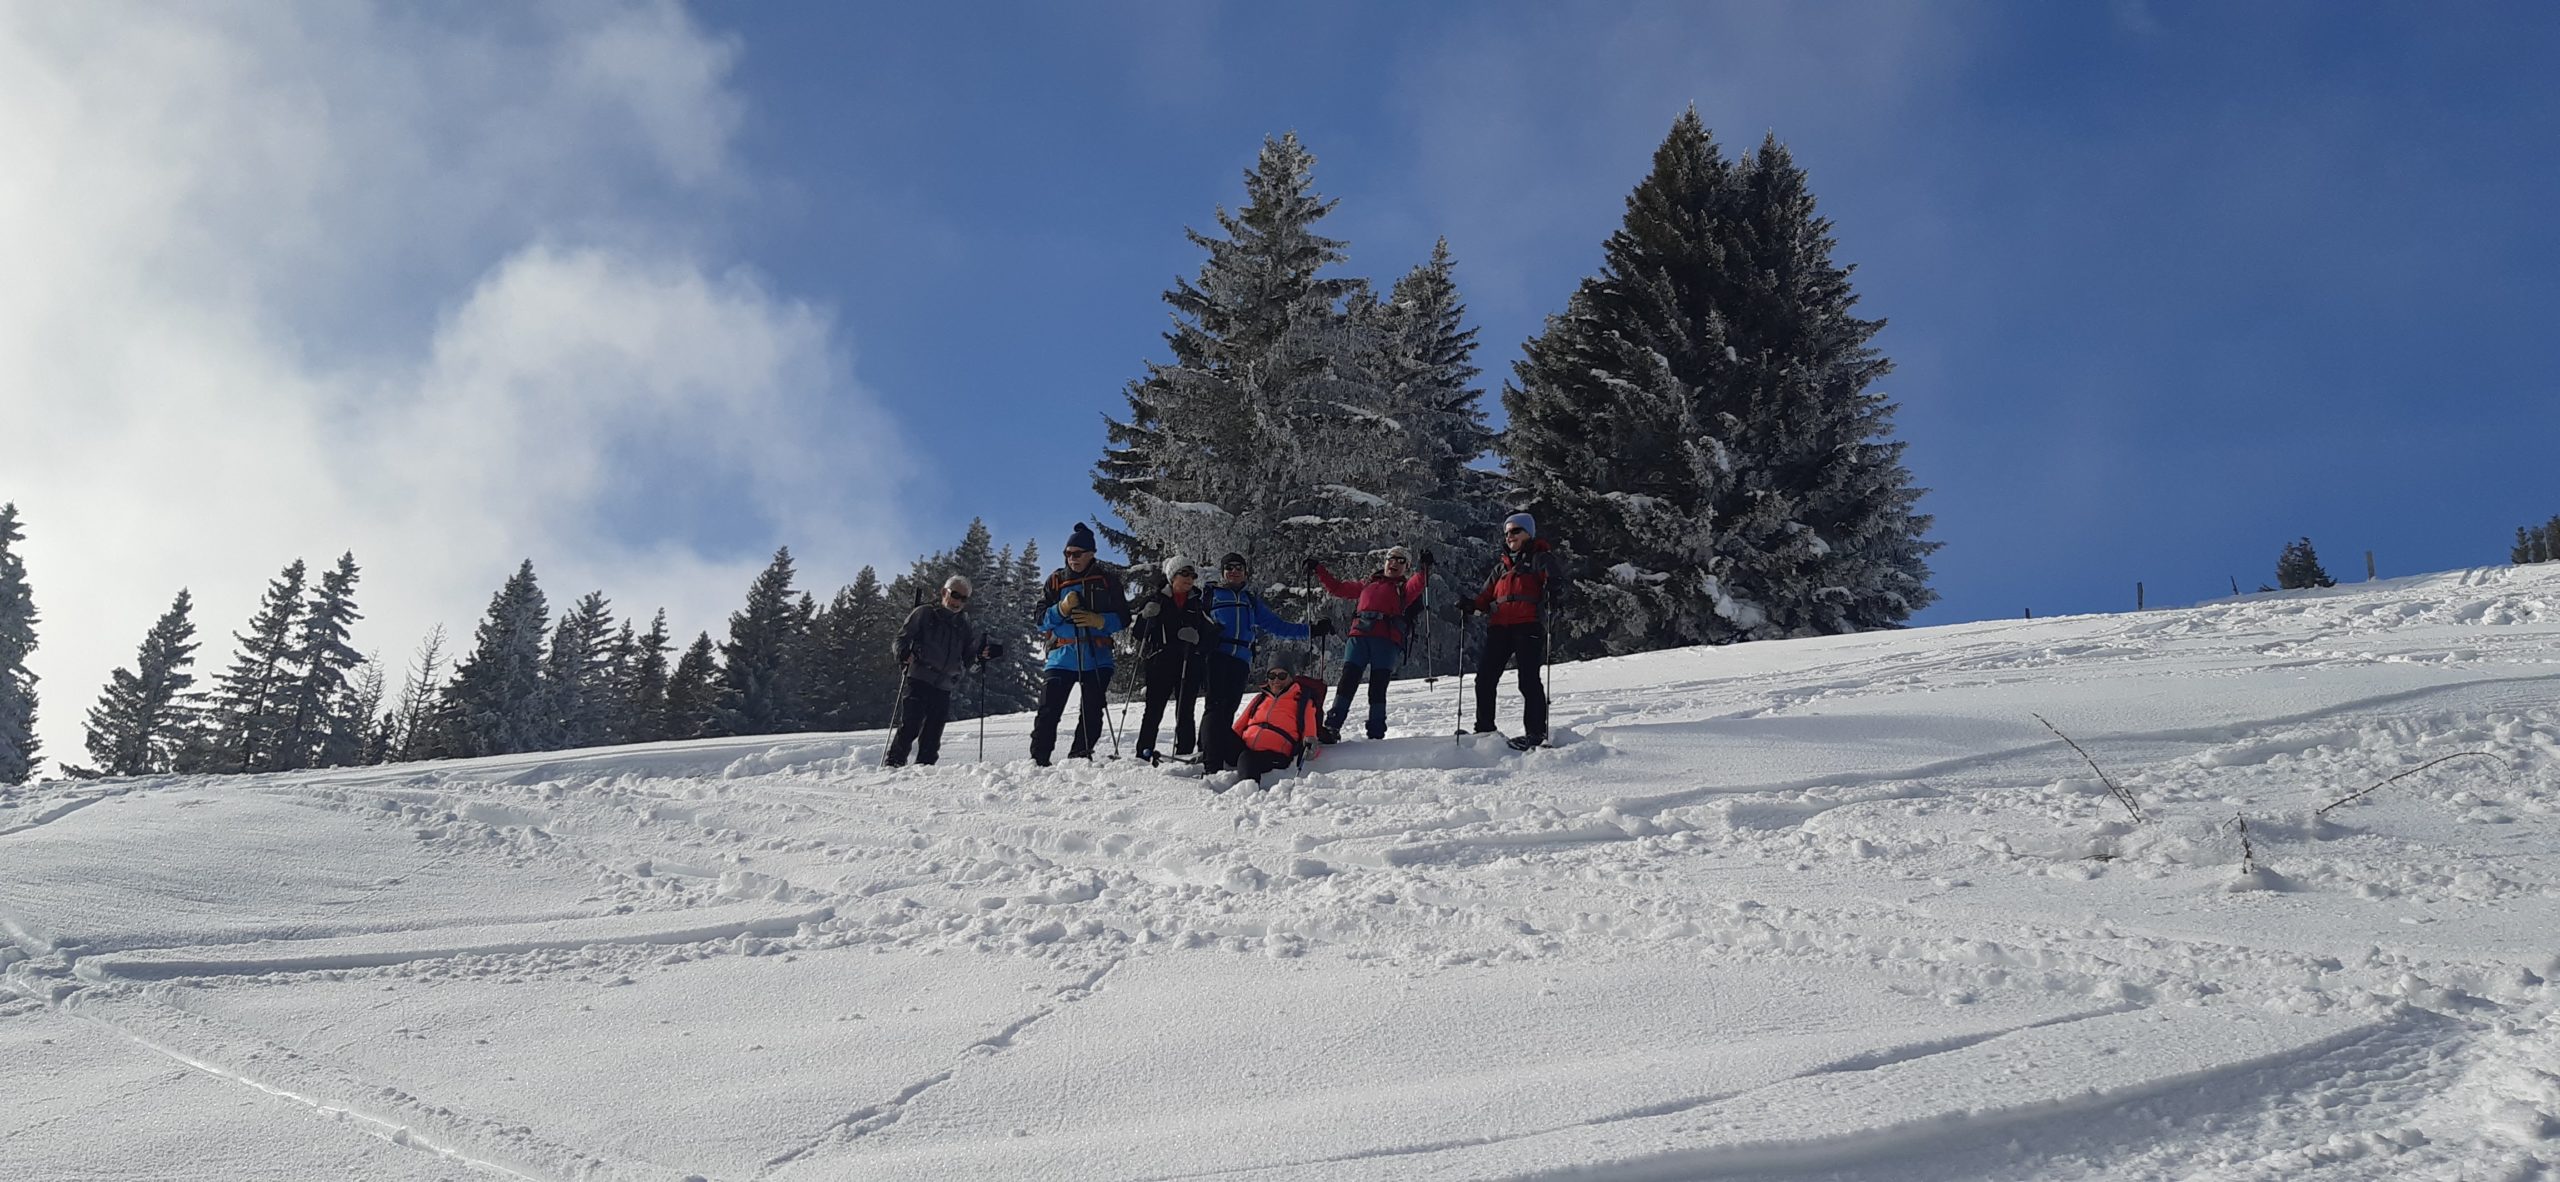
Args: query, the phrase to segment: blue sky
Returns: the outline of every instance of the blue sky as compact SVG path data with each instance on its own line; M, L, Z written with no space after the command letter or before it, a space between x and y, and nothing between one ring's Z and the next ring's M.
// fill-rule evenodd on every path
M2514 526L2560 513L2546 320L2560 297L2560 89L2535 82L2560 55L2560 10L2543 5L2017 3L888 5L592 0L507 8L278 0L137 8L0 3L0 391L0 498L20 505L42 624L45 743L75 756L80 712L180 586L193 590L211 668L277 568L353 550L366 570L357 643L397 669L433 625L465 638L496 586L529 557L559 603L598 587L636 616L665 605L679 634L718 629L774 546L789 543L818 591L951 543L973 515L1053 556L1070 523L1097 512L1088 477L1124 385L1164 353L1162 291L1200 262L1182 229L1209 225L1268 135L1295 130L1315 152L1353 272L1387 284L1448 238L1480 337L1489 405L1525 341L1587 273L1670 122L1689 105L1733 148L1775 132L1807 170L1897 372L1886 380L1939 541L1931 622L2129 608L2137 580L2156 604L2188 603L2268 580L2281 545L2308 534L2338 575L2409 573L2503 561Z
M744 153L774 181L742 246L788 290L822 294L853 328L863 382L889 394L931 472L912 510L946 534L973 512L1049 546L1084 502L1102 413L1161 346L1161 290L1198 263L1179 231L1240 198L1238 178L1264 135L1294 129L1312 146L1355 272L1388 282L1447 234L1481 335L1489 390L1583 274L1672 117L1692 102L1730 146L1776 132L1809 170L1870 314L1884 317L1910 462L1938 519L1937 621L2127 607L2140 579L2156 602L2186 602L2269 579L2279 545L2307 533L2342 576L2371 548L2387 574L2502 560L2511 527L2560 511L2546 451L2560 417L2535 329L2553 306L2560 241L2543 211L2560 207L2560 89L2535 82L2556 44L2549 9L2306 4L2020 5L1196 6L1163 11L919 6L896 12L743 4L698 9L708 26L739 36Z

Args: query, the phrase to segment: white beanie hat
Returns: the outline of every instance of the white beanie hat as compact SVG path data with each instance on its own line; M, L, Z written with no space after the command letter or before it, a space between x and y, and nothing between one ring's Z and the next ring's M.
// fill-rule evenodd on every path
M1161 565L1163 575L1168 581L1179 572L1186 570L1192 571L1196 578L1197 572L1196 565L1186 557L1177 554L1167 557Z

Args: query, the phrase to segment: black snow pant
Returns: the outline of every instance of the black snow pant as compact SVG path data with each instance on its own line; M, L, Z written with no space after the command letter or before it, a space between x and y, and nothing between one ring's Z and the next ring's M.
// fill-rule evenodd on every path
M1144 701L1141 723L1136 739L1135 750L1142 759L1154 752L1162 717L1169 699L1175 703L1175 755L1187 755L1193 752L1197 739L1195 717L1195 708L1202 689L1200 672L1197 668L1200 658L1161 659L1146 666Z
M1090 669L1054 668L1046 671L1043 689L1031 736L1031 754L1035 761L1046 766L1054 750L1058 728L1069 693L1081 686L1079 719L1067 754L1071 758L1091 759L1103 729L1106 690L1114 672L1110 665Z
M1249 661L1220 654L1206 657L1205 697L1201 748L1204 774L1212 774L1236 765L1244 749L1242 740L1233 731L1250 675Z
M1273 772L1291 767L1296 758L1293 754L1272 752L1255 749L1248 749L1243 752L1238 768L1242 781L1259 781Z
M1480 733L1494 731L1495 701L1499 680L1506 667L1516 664L1524 707L1524 736L1543 740L1548 735L1548 700L1541 678L1541 668L1548 651L1544 623L1535 621L1522 624L1489 626L1477 674L1474 731Z
M910 678L906 682L905 696L899 707L900 719L885 761L887 767L906 765L912 747L915 762L921 766L937 763L941 738L950 712L951 692Z

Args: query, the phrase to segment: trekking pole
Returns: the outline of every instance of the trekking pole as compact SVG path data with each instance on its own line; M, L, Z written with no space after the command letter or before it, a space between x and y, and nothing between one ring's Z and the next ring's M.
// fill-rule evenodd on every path
M1458 668L1455 683L1455 724L1453 730L1453 744L1462 743L1465 733L1465 713L1466 641L1468 637L1467 621L1463 612L1456 625Z
M1108 696L1109 678L1104 683L1104 702L1103 717L1109 728L1112 749L1111 758L1116 760L1121 757L1119 737L1119 727L1109 707ZM1122 705L1123 712L1125 712L1126 703L1124 698ZM1114 670L1116 676L1116 664Z
M973 702L977 716L978 748L978 760L982 764L985 760L986 680L986 662L982 660L977 665L978 683Z

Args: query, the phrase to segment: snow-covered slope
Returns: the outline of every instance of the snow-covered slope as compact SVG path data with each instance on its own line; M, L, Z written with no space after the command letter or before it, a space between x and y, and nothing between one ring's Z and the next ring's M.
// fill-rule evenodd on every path
M1339 747L1266 795L1241 800L1130 762L1041 770L1025 761L1023 719L956 726L941 768L880 771L880 735L741 740L260 778L51 785L0 810L0 1177L846 1179L2525 1178L2560 1165L2560 569L2481 570L2132 615L1992 623L1592 662L1558 670L1560 746L1524 755L1451 737L1456 686L1398 686L1394 738ZM2037 714L2074 738L2149 818L2130 812ZM2455 752L2486 753L2433 766L2320 816L2320 805Z

